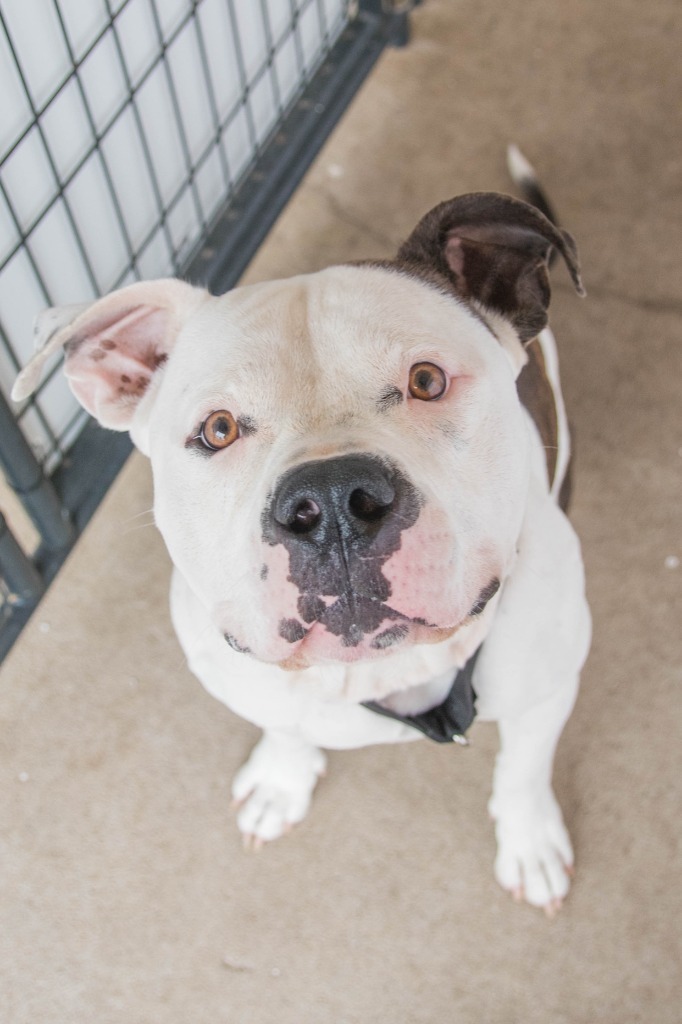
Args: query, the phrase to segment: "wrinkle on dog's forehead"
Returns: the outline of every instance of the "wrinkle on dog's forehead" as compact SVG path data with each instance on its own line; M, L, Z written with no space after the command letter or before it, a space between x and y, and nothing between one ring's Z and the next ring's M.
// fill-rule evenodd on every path
M261 416L266 422L281 425L284 410L309 416L332 396L320 394L327 376L327 358L324 346L311 330L309 305L310 283L307 277L237 289L206 304L185 328L173 370L188 401L219 409L225 400L230 411L249 416L258 427ZM197 350L201 350L201 361L196 358Z
M338 408L346 417L352 414L356 398L380 401L396 387L395 375L410 348L449 343L457 333L458 358L477 358L476 345L467 340L466 333L487 334L486 329L463 306L420 281L384 268L333 267L315 274L239 288L203 306L184 332L185 363L191 362L197 345L206 346L206 338L212 338L206 357L214 369L210 375L214 383L268 404L283 390L289 399L294 398L311 413ZM423 301L426 288L430 292L428 304Z

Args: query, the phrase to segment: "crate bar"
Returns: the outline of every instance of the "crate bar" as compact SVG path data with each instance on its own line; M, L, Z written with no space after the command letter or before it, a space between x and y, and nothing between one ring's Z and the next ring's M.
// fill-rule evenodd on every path
M2 579L10 593L12 610L17 607L32 607L44 592L44 585L41 575L30 558L23 551L11 532L4 516L0 512L0 566L2 570Z
M234 286L360 86L387 44L383 20L361 13L343 32L327 58L273 136L244 182L239 188L186 268L185 277L219 294Z
M361 11L368 15L382 19L383 23L383 30L388 44L395 47L403 47L408 44L410 36L410 27L409 14L416 7L421 5L422 0L359 0L359 7Z
M64 507L53 484L44 474L28 442L20 429L4 396L0 394L0 435L2 439L0 450L0 462L8 482L19 497L41 535L44 546L50 551L65 551L75 538L75 532L70 520L69 513ZM0 570L4 576L5 565L0 559Z

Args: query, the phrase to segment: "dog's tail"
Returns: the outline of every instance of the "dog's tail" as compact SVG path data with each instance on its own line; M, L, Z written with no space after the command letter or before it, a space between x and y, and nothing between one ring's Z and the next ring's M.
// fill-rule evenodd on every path
M543 188L540 183L535 169L516 145L510 144L507 150L507 164L510 175L527 202L534 206L550 220L555 226L559 227L559 221L555 211Z
M512 179L521 192L524 199L539 210L556 227L560 227L560 222L553 206L539 180L536 170L516 145L510 144L507 149L507 166ZM557 250L553 247L549 259L549 267L553 266L557 258Z

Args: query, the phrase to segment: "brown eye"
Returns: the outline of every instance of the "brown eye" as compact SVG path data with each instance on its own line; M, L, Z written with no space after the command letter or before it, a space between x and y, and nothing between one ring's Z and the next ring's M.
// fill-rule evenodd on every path
M200 428L198 439L208 448L215 451L223 449L231 445L239 436L239 426L231 413L225 410L219 410L209 415Z
M409 377L409 391L413 398L423 401L432 401L440 398L445 392L447 385L447 379L445 373L437 366L428 362L421 362L411 366Z

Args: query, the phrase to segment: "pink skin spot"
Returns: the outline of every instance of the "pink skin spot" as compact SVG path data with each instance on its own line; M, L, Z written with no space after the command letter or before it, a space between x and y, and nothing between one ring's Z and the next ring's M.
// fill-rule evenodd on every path
M451 529L446 522L444 516L436 510L424 509L416 524L402 533L400 549L388 559L383 568L383 574L391 585L391 594L387 602L390 607L409 618L420 618L436 625L454 625L453 616L461 616L461 610L452 609L451 578L454 574L453 562L454 552Z
M283 545L278 544L268 549L264 561L267 568L266 586L268 603L273 610L273 617L277 621L284 618L298 618L298 600L300 596L299 590L289 579L289 554Z

